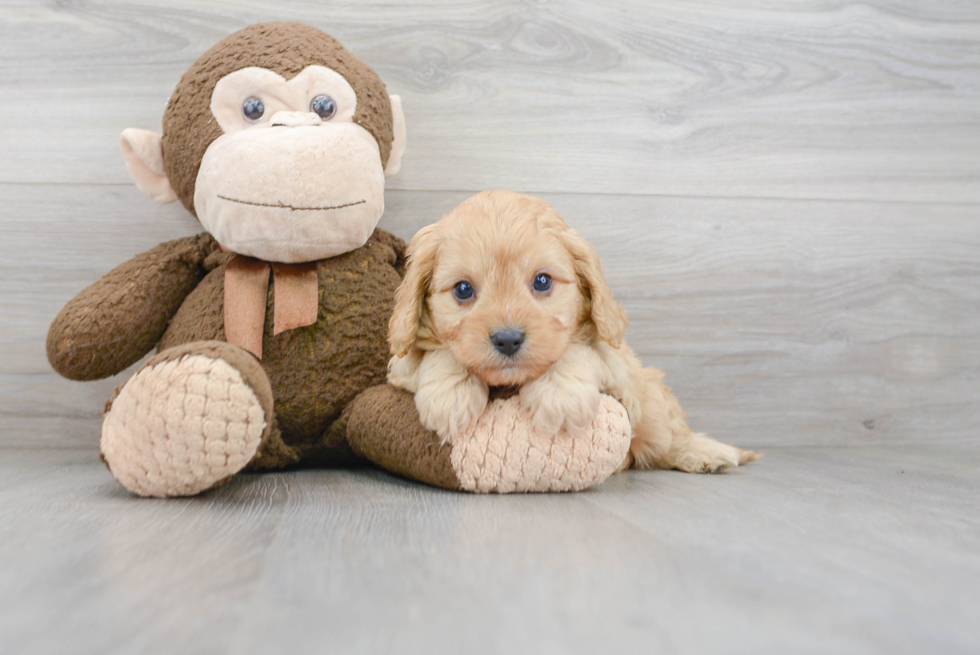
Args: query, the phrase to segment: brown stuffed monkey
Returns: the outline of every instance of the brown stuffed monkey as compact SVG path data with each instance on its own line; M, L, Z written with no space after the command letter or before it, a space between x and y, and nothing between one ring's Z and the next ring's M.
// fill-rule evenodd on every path
M625 453L619 405L596 418L605 428L590 451L582 441L576 455L522 438L523 454L488 474L487 453L495 449L505 452L515 437L494 432L490 415L467 455L422 429L408 394L382 385L388 360L387 324L404 268L405 242L376 227L384 209L385 177L398 171L405 146L405 122L398 96L389 96L377 73L322 31L297 23L264 23L235 32L205 53L182 77L163 115L163 135L131 128L122 133L122 149L128 171L140 190L160 203L178 200L201 221L206 233L161 244L119 266L71 300L52 323L47 340L48 359L60 374L78 381L117 375L156 347L158 351L107 402L101 441L102 457L115 478L130 491L143 496L186 496L212 488L244 469L273 469L293 465L344 465L364 456L396 473L445 487L485 491L582 488L601 480L620 464ZM533 448L553 450L543 461L562 465L537 471L537 479L513 486L506 470L523 467L523 457L543 457Z

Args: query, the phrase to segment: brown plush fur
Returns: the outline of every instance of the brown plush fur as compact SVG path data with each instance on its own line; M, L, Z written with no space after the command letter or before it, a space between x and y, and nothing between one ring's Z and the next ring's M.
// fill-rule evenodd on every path
M270 22L249 26L225 38L201 56L184 75L171 97L163 119L164 169L176 194L187 209L194 213L194 191L201 160L209 145L223 133L212 117L210 103L215 84L224 76L239 69L251 66L266 68L290 79L310 65L326 66L343 75L357 94L357 110L352 120L373 135L379 146L382 166L388 162L393 138L392 109L386 87L373 69L348 51L334 38L312 26L287 22Z
M386 321L391 312L394 291L401 280L397 267L405 242L382 230L376 230L366 245L355 251L317 262L320 307L317 322L309 326L291 330L272 336L274 283L269 288L262 362L272 386L276 410L276 422L285 442L291 446L305 449L316 445L342 410L360 391L384 381L387 358L385 354ZM160 342L161 349L193 341L224 338L223 292L226 262L222 262L210 271L177 312Z
M170 319L207 272L203 264L219 247L207 233L164 243L118 266L97 282L86 288L64 307L52 323L47 338L47 353L54 370L71 380L95 380L115 375L136 362L153 348L163 335Z
M419 420L412 394L389 385L382 385L364 391L345 413L348 440L355 452L391 472L436 486L455 490L461 487L459 479L452 465L450 447L443 447L437 435L425 429Z
M342 430L331 429L343 409L360 391L384 382L387 358L387 324L404 263L404 241L382 230L376 230L364 247L317 263L320 297L317 323L272 336L274 286L270 286L262 362L274 399L274 424L256 468L276 467L315 456L320 463L345 462L352 458ZM61 374L73 379L92 379L114 375L146 354L159 341L159 352L194 342L224 340L223 297L224 270L231 255L220 252L212 237L206 234L168 242L125 263L80 294L63 309L51 327L48 341L52 364Z

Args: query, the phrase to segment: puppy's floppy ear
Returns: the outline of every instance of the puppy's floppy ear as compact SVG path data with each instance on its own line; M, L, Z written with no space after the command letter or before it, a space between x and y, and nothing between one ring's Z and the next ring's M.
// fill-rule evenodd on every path
M436 236L436 224L432 224L420 230L412 239L407 252L408 261L405 276L396 292L395 305L389 324L389 334L388 339L392 354L400 356L406 355L416 338L438 250L438 240Z
M591 310L591 318L597 329L600 338L617 348L622 344L628 324L626 312L614 298L612 292L604 278L598 254L594 247L573 229L567 227L560 231L562 241L573 259L575 270L580 282L590 298Z

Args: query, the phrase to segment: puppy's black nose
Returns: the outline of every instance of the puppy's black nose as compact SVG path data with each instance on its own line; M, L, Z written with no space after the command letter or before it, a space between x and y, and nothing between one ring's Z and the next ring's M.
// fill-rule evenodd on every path
M513 356L521 347L525 338L525 334L522 330L516 329L505 329L491 334L490 339L496 349L501 353L507 356Z

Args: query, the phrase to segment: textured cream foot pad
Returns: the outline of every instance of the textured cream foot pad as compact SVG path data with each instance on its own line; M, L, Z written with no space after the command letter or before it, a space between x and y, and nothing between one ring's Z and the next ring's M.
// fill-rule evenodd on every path
M257 453L266 425L265 416L258 398L237 369L223 360L200 355L189 355L143 368L122 387L104 418L101 441L102 454L113 475L124 487L138 495L159 497L195 495L242 470Z
M628 453L631 437L631 426L625 408L612 397L603 395L596 418L584 434L573 437L563 430L554 436L543 436L534 432L518 410L518 399L498 400L491 403L474 428L452 440L451 462L462 488L468 491L486 493L577 491L599 484L620 467Z

